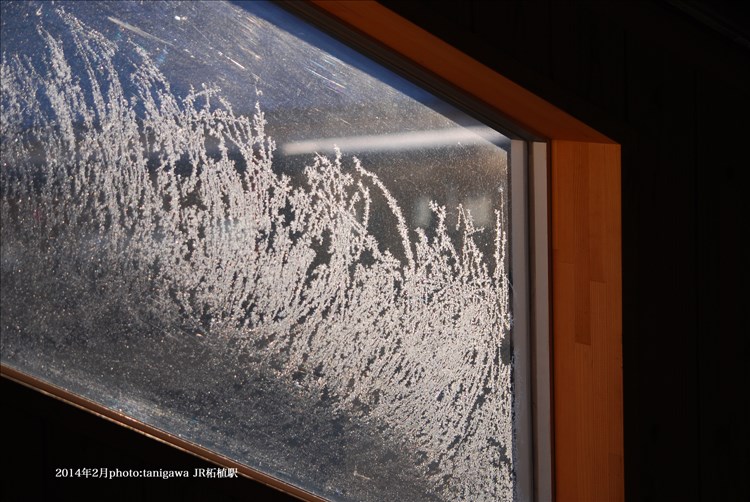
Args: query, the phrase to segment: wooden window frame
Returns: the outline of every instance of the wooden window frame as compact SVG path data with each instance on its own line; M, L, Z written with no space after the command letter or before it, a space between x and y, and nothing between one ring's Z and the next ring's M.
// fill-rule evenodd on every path
M548 204L549 238L548 255L549 275L550 347L535 348L550 352L551 400L551 411L552 462L551 497L558 501L604 500L621 501L624 497L622 347L621 194L621 160L620 145L547 102L374 1L310 0L307 5L429 74L467 95L489 113L548 142ZM308 501L322 499L131 418L2 365L2 375L213 462L238 469L240 473Z
M547 142L549 146L549 170L548 174L550 239L548 250L549 269L552 436L553 440L552 495L556 501L624 500L622 346L621 159L620 145L580 121L374 1L312 0L312 4L327 15L466 94L486 108Z

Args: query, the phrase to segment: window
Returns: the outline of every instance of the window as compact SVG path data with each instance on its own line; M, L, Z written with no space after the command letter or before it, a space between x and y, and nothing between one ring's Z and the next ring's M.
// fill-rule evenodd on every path
M491 129L269 4L136 3L57 3L2 3L3 18L27 21L3 24L2 104L2 373L307 498L506 498L585 498L618 498L622 476L619 263L619 150L608 139L369 2L313 2L473 96L539 137L550 139L551 243L545 243L546 190L525 204L525 157L531 158L530 181L546 180L545 145L524 143ZM551 248L553 389L545 388L543 328L527 340L517 332L529 312L523 301L526 267L533 273L529 295L539 300L528 323L537 327L544 318L547 254ZM517 223L526 205L531 206L533 261L521 266L527 251ZM553 473L548 458L553 430L556 465ZM577 328L585 316L588 339L578 339ZM555 423L544 418L547 405L554 404ZM530 351L535 379L526 381ZM595 284L577 280L595 270ZM526 355L510 354L530 342Z
M19 21L3 25L2 98L2 361L3 367L180 441L316 496L337 499L510 500L519 494L518 481L532 474L519 469L530 427L526 390L526 342L525 263L525 146L350 49L274 5L263 3L39 3L3 4L3 18Z

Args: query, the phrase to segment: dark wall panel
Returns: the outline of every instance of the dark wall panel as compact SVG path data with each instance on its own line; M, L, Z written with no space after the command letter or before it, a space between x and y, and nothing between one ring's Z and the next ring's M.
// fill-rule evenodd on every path
M732 500L741 493L747 500L748 492L747 484L741 481L750 470L750 438L747 431L750 420L750 393L746 385L750 381L748 339L750 328L747 297L748 281L748 213L748 135L742 126L750 115L750 101L746 91L704 75L697 85L697 95L706 98L698 101L700 139L697 150L698 174L696 227L697 231L699 267L697 290L698 301L701 307L698 312L698 377L700 410L698 418L700 434L696 447L702 460L700 483L702 500Z

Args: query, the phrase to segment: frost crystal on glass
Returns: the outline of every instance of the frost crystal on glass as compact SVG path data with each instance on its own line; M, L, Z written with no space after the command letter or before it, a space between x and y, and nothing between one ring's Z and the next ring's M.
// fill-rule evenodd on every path
M479 229L467 205L446 206L423 194L416 221L408 204L364 159L340 150L307 155L304 168L290 173L279 168L264 112L263 75L258 76L254 113L237 113L217 81L176 91L162 70L159 56L132 39L112 40L61 7L45 14L60 26L55 34L40 22L32 35L42 40L47 52L33 55L2 53L1 131L2 361L328 498L359 500L512 500L514 492L507 221L501 202L487 212L487 199L479 199L491 226ZM122 31L146 32L112 16ZM161 33L153 42L170 49L174 44ZM252 64L227 57L243 71Z

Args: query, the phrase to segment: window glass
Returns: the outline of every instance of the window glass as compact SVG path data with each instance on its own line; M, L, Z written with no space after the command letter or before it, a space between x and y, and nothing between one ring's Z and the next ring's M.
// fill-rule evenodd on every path
M270 4L209 2L2 2L1 294L2 363L328 499L352 500L511 500L514 495L514 460L509 253L509 139Z

